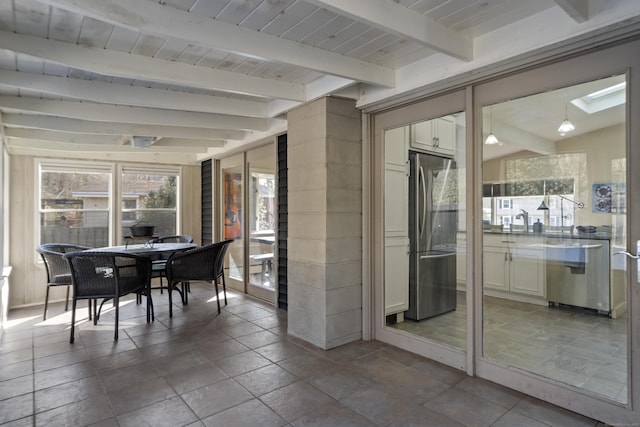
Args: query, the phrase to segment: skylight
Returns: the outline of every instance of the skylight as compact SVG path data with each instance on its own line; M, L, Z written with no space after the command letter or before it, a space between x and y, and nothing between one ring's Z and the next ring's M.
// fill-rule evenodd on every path
M626 103L626 82L622 82L617 84L594 92L579 98L571 100L571 103L588 114L592 114L601 111Z

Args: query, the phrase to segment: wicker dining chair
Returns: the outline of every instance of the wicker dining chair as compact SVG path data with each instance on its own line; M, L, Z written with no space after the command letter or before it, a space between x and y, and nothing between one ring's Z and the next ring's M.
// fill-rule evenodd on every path
M169 235L167 236L162 236L149 240L149 244L158 243L193 243L194 240L192 236L186 235ZM160 284L158 288L160 289L161 293L163 293L163 280L166 276L165 275L166 259L161 259L157 260L152 260L152 278L159 278ZM188 283L186 286L188 291L189 291Z
M35 250L40 254L45 266L47 274L47 284L44 309L43 322L47 317L50 288L54 286L66 286L65 312L68 310L69 296L71 284L71 274L68 263L64 257L65 253L81 251L91 248L74 244L58 243L40 244ZM91 319L91 306L89 302L89 316Z
M219 264L218 260L228 244L226 240L205 246L174 254L167 260L165 273L167 278L169 299L169 313L172 318L173 299L172 296L174 290L179 292L183 305L188 305L188 300L187 289L185 283L195 280L209 281L214 283L218 308L218 313L220 313L220 304L218 296L218 282L219 272L217 268ZM226 302L226 287L222 287L224 292Z
M115 308L115 325L114 340L118 340L119 302L119 298L130 293L146 295L147 299L146 315L148 324L154 317L150 286L151 276L151 260L147 257L128 253L112 252L86 251L66 254L65 257L69 262L73 287L72 313L70 342L74 343L75 316L76 302L81 299L88 299L93 301L94 307L94 326L98 322L102 308L105 302L112 300ZM101 305L97 308L97 299L102 299Z

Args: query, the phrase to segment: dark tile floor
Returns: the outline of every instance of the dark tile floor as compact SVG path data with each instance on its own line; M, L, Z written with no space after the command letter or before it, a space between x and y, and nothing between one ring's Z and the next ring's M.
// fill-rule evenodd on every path
M167 295L154 294L156 318L152 324L145 324L144 305L136 305L132 298L121 306L120 341L113 342L113 310L104 313L97 327L86 321L86 306L79 310L80 323L74 345L69 343L69 313L64 313L62 304L52 304L48 320L43 323L41 307L13 310L0 343L0 424L10 426L72 426L81 425L116 426L404 426L597 426L595 421L483 380L469 377L458 371L376 341L359 341L328 351L321 350L287 335L287 313L240 294L229 291L229 304L217 315L211 287L193 282L189 305L183 309L178 302L172 319L168 318Z

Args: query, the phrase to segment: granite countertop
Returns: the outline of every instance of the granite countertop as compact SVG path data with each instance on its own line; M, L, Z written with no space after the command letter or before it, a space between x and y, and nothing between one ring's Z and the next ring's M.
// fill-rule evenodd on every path
M520 236L539 237L563 239L582 239L605 240L611 240L611 235L608 233L558 233L560 232L538 233L517 231L513 232L507 231L498 231L484 230L484 234Z

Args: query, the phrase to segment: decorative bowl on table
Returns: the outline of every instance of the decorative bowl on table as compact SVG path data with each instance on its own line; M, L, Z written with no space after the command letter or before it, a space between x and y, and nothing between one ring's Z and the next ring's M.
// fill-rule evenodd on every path
M155 226L153 225L135 225L130 227L129 226L131 233L132 237L149 237L153 236L155 230Z

